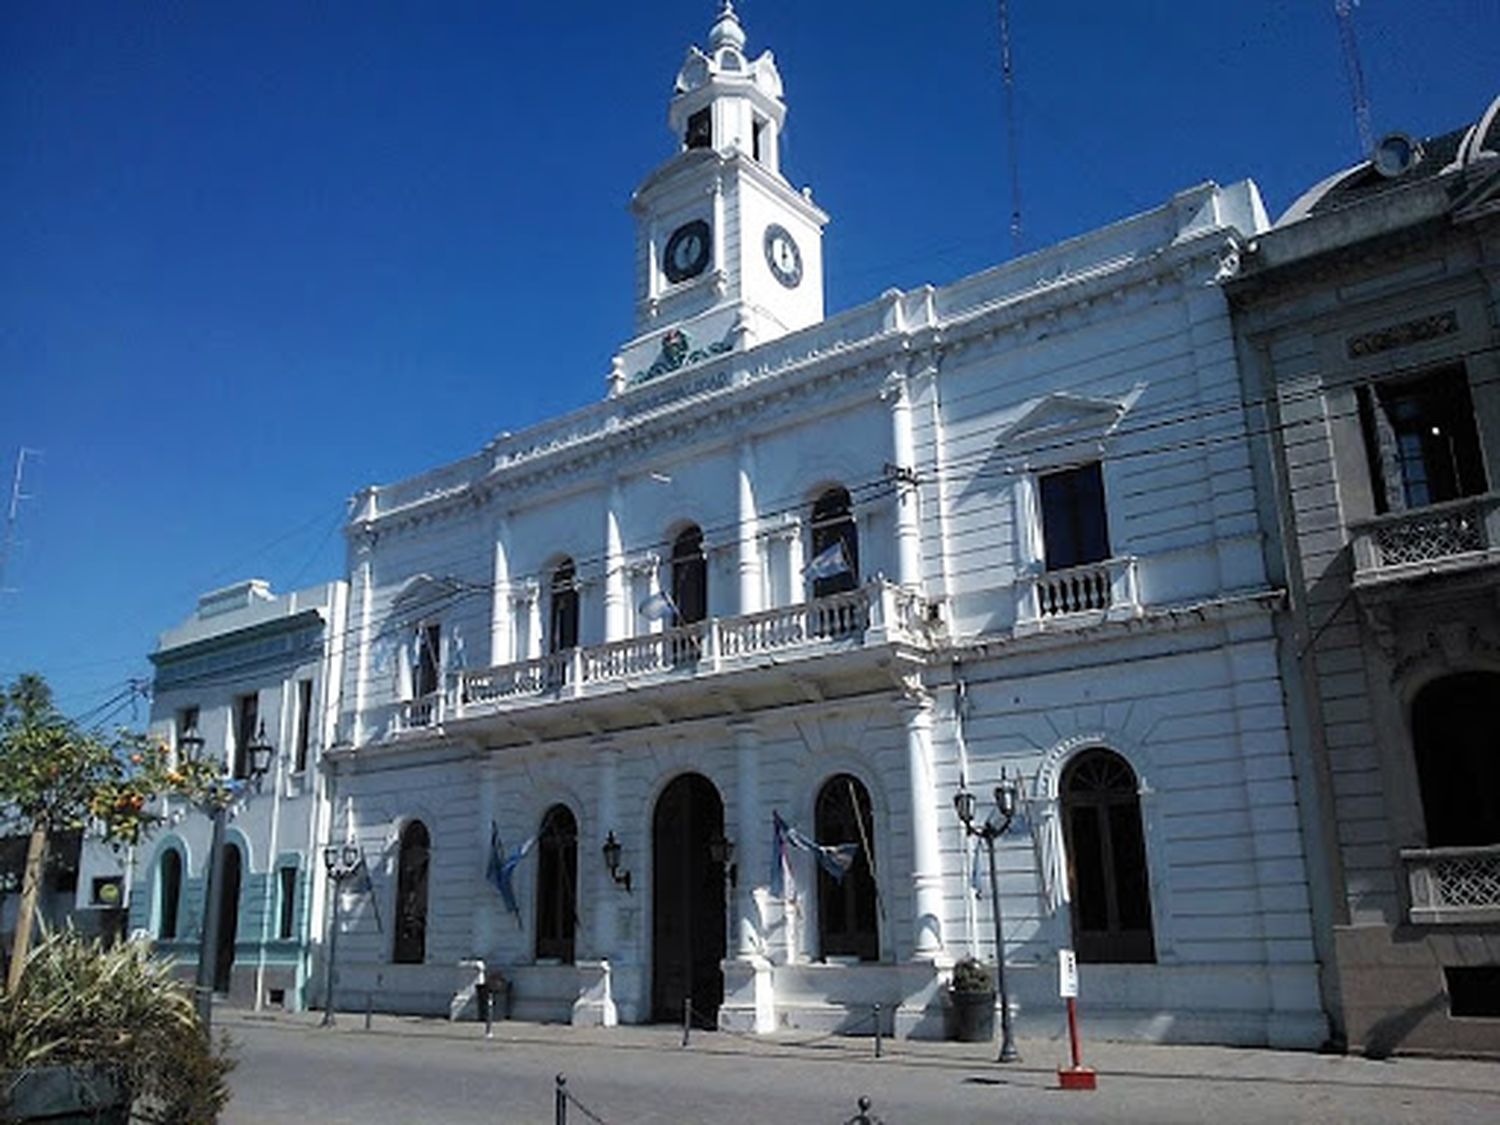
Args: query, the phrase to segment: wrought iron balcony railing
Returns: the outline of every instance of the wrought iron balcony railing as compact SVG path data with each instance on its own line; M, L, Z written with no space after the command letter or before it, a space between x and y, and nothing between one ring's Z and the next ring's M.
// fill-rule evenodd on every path
M1500 493L1490 493L1403 512L1390 514L1350 525L1356 583L1383 582L1500 561Z
M1500 921L1500 845L1401 850L1401 857L1406 869L1410 898L1410 921L1414 924L1453 924L1492 923Z

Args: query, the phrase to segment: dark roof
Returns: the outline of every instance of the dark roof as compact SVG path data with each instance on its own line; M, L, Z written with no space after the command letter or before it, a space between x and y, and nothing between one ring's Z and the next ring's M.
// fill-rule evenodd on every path
M1471 125L1420 141L1422 156L1416 165L1402 175L1391 177L1381 175L1368 160L1321 196L1307 213L1316 215L1339 209L1438 175L1452 164Z

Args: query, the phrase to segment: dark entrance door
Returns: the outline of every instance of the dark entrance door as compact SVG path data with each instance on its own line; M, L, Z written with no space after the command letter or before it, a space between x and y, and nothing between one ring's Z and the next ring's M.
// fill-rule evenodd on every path
M652 1000L653 1018L660 1021L681 1021L684 999L691 999L696 1025L714 1027L723 994L722 960L726 949L726 909L724 867L711 859L710 841L723 835L723 805L713 784L699 774L684 774L670 783L657 802L653 826L653 961Z
M224 854L224 885L220 908L220 920L215 961L214 990L220 992L229 992L232 966L234 961L242 870L241 850L233 844L226 844Z

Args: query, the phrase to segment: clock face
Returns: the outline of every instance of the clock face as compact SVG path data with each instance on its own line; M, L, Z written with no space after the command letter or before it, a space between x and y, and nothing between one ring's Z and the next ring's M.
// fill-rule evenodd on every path
M766 230L764 242L765 256L772 275L786 288L795 288L802 280L802 262L799 248L792 236L786 229L778 224L772 224Z
M696 276L706 268L710 257L711 232L708 223L703 220L694 220L683 225L673 232L666 243L663 255L663 270L668 281L672 283L680 282Z

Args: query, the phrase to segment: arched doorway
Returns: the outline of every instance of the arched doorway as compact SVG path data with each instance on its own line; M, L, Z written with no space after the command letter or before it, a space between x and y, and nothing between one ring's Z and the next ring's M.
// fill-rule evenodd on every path
M413 820L402 830L398 862L395 931L392 948L392 961L399 964L420 964L425 962L430 836L422 821Z
M842 877L837 879L821 864L817 868L820 954L824 958L854 956L865 962L879 960L878 893L869 849L873 847L874 823L870 794L861 781L846 773L832 777L820 790L815 805L816 841L822 846L852 844L858 848L853 861Z
M681 1021L684 999L691 999L696 1024L714 1027L723 995L722 961L726 950L725 869L712 859L710 843L723 835L723 805L715 786L701 775L689 773L675 778L658 798L653 823L652 1018L661 1021Z
M544 817L537 844L538 860L535 953L538 960L555 959L567 965L575 961L577 861L577 826L575 817L567 806L559 804L551 807Z
M224 884L220 904L218 943L215 956L214 989L218 992L229 992L234 961L242 877L242 852L236 844L224 844Z
M1412 736L1426 831L1428 847L1473 847L1500 843L1500 738L1494 718L1494 700L1500 696L1500 673L1465 672L1443 677L1423 687L1412 704Z
M1060 785L1071 895L1074 947L1079 961L1098 963L1139 963L1155 961L1149 877L1136 774L1122 756L1099 747L1083 751L1066 767Z

